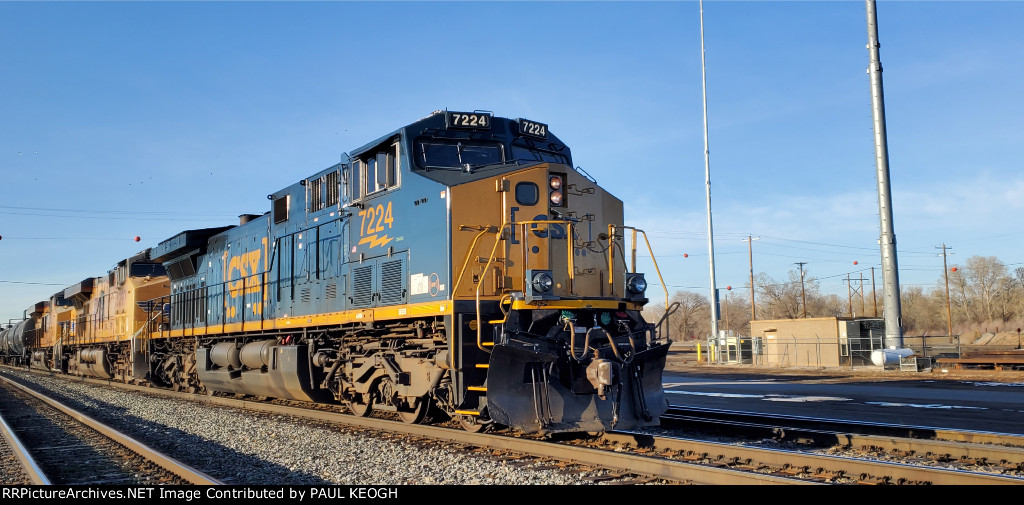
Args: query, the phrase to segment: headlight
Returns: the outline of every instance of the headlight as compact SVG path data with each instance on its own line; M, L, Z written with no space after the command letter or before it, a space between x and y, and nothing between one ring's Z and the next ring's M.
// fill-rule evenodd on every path
M557 206L561 205L562 201L562 193L559 191L553 191L550 195L550 201L553 205Z
M532 283L533 287L536 292L543 293L551 291L553 284L553 278L548 272L539 272L533 276Z
M647 287L646 281L642 275L634 275L627 280L627 287L631 293L639 295L644 293Z
M561 189L562 185L562 178L559 176L551 176L549 180L550 189L557 190Z

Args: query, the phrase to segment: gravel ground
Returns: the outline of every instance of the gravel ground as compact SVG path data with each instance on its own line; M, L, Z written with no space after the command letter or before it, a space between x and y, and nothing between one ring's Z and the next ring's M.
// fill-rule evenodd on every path
M12 449L5 438L0 437L0 486L7 485L20 485L29 484L29 479L22 468Z
M257 416L253 413L179 400L152 397L18 372L19 377L44 387L61 401L133 437L214 477L232 484L268 485L420 485L498 484L503 485L568 485L595 484L585 478L593 473L571 474L510 464L467 455L445 447L423 448L330 426L311 426L308 422L281 416Z

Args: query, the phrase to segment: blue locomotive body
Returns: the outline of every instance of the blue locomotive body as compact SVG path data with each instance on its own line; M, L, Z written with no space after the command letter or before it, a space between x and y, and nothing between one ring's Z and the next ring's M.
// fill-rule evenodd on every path
M489 113L443 111L404 127L355 150L341 162L268 195L270 210L262 215L242 215L237 226L186 231L155 246L150 257L164 265L171 282L171 296L152 307L169 307L167 320L158 314L150 340L155 346L149 380L187 389L347 403L358 416L378 410L395 412L406 422L422 422L429 407L461 420L467 429L479 430L493 423L533 432L594 431L656 424L666 405L660 383L668 341L639 315L645 301L643 277L616 255L625 239L621 202L573 167L570 150L540 122L495 117Z

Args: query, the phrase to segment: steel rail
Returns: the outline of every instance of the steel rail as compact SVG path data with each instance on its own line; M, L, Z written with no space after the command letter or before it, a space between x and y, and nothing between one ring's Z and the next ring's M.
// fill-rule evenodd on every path
M0 430L7 443L11 448L14 454L26 475L29 479L29 483L33 485L50 485L51 483L49 479L34 460L24 445L4 419L0 415Z
M162 468L180 477L191 484L200 485L222 485L222 482L179 461L163 454L139 441L53 399L31 389L1 374L0 379L84 424L90 428L104 435L133 452Z
M981 485L1024 485L1024 478L904 464L844 457L819 455L794 451L767 449L674 437L663 437L622 432L610 432L602 436L608 443L642 448L650 450L673 451L678 453L704 455L711 460L735 463L749 468L764 466L777 471L794 468L801 468L818 473L829 473L863 481L875 480L879 482L896 484Z
M808 482L790 478L677 462L656 457L618 453L606 450L568 446L549 442L481 433L472 433L462 430L429 425L409 424L393 420L358 417L340 413L228 398L215 397L185 393L176 393L185 398L215 405L289 416L313 420L418 436L481 447L525 453L540 457L571 461L577 464L594 466L622 472L646 475L674 481L698 484L727 484L746 485L769 484L810 484Z
M805 468L812 473L827 473L865 482L870 481L903 484L1024 484L1023 478L851 458L802 453L793 451L773 450L679 438L614 432L605 434L602 440L609 446L628 446L641 449L644 454L620 452L482 433L475 434L456 429L426 425L408 424L393 420L357 417L342 413L239 399L171 391L83 377L60 376L69 379L232 408L242 408L256 412L286 415L299 418L417 436L494 449L511 451L636 474L642 474L673 481L715 485L730 484L817 484L822 483L785 475L788 469ZM719 466L710 466L649 455L659 451L682 454L705 454ZM768 467L767 473L756 473L752 470L759 466Z
M662 426L669 424L676 426L705 426L708 431L760 432L776 440L803 443L814 441L818 443L869 451L901 452L905 454L924 455L938 461L945 459L966 463L982 461L1000 464L1007 463L1020 467L1024 464L1024 447L1011 447L987 444L878 435L861 434L831 430L782 426L778 423L715 419L711 417L673 415L662 415Z
M100 379L61 375L62 378L103 385L150 394L232 408L240 408L256 412L283 415L310 420L423 437L461 444L522 453L538 457L569 461L575 464L592 466L623 473L640 474L672 481L712 485L817 484L813 482L789 477L754 473L726 468L712 467L638 454L619 453L607 450L570 446L543 441L481 433L471 433L457 428L405 423L393 420L354 416L337 412L265 403L248 400L165 390Z
M872 435L920 440L928 440L991 445L1014 446L1024 448L1024 436L1016 434L922 426L862 421L856 421L785 414L770 414L692 406L671 405L663 418L670 421L676 416L703 418L717 421L730 420L753 423L790 423L791 428L806 428L816 430L826 430L863 435Z

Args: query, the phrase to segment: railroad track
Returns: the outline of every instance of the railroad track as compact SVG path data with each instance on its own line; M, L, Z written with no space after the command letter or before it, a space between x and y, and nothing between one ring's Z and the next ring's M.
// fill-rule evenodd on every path
M577 473L586 472L593 475L593 482L642 483L656 482L702 484L794 484L802 481L787 477L765 475L679 461L672 462L638 453L619 453L599 448L554 443L540 438L521 437L484 433L470 433L456 426L414 425L379 417L357 417L339 411L343 408L328 406L313 406L299 402L265 401L179 392L87 378L54 375L61 379L111 387L138 393L188 400L215 406L246 410L260 415L285 416L354 429L392 439L401 437L400 442L415 446L434 447L440 444L480 457L515 465Z
M914 485L1024 485L1024 479L1018 477L873 460L842 456L816 454L800 451L758 448L728 443L646 434L610 432L602 437L601 444L618 449L636 451L672 461L682 461L761 474L790 477L803 481L830 484Z
M228 397L197 395L81 378L69 379L234 408L240 408L268 415L282 415L379 433L388 438L401 437L401 442L425 447L443 444L508 464L561 469L567 472L590 472L595 482L626 483L654 482L704 484L1023 484L1023 479L988 473L970 472L781 450L769 450L724 443L633 433L608 433L601 437L564 437L553 440L485 433L475 434L443 426L413 425L375 417L363 418L341 413L337 407L312 409L282 402L268 402Z
M11 434L5 437L6 445L25 472L29 484L83 485L169 485L192 484L214 485L220 482L152 449L138 441L5 376L0 376L0 411Z
M38 466L17 435L0 414L0 471L0 485L46 485L50 484L49 480Z
M672 406L662 418L662 427L686 430L697 430L738 437L760 437L801 446L827 448L834 451L852 451L870 457L908 460L947 466L972 471L1021 474L1024 470L1024 436L1011 434L868 422L749 412L698 407Z

